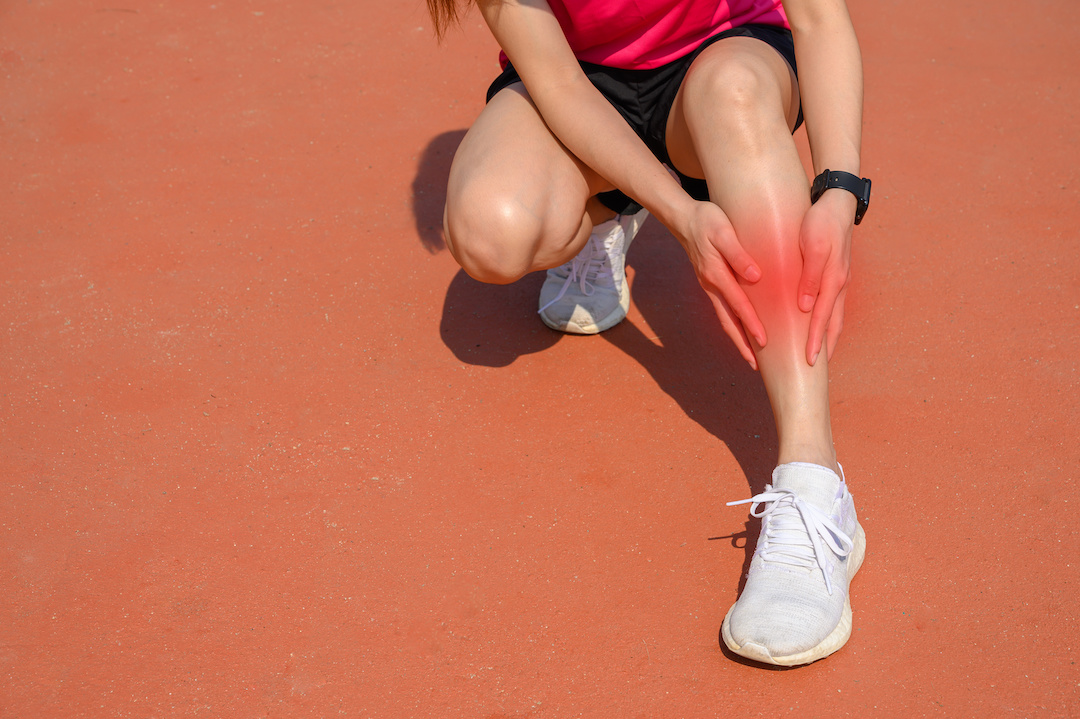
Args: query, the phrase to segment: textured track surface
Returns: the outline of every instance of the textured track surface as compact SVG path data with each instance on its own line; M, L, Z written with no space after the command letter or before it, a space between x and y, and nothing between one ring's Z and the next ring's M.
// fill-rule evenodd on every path
M742 663L718 648L717 633L747 563L745 510L722 505L762 488L776 447L761 384L728 346L674 239L650 221L630 253L635 298L627 322L599 337L559 337L535 317L539 275L509 287L484 287L463 276L442 246L438 230L447 163L496 68L494 44L473 15L439 47L419 3L9 1L0 6L0 717L355 717L1074 717L1080 714L1078 672L1080 340L1078 4L1072 0L1019 3L850 0L868 71L864 172L875 180L873 206L857 233L847 326L832 373L836 439L872 550L853 588L854 634L842 652L808 667L782 672Z

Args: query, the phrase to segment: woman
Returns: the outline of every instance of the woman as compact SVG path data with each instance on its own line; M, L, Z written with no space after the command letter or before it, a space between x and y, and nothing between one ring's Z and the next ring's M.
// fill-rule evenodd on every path
M549 269L540 300L543 321L557 330L588 334L604 330L623 319L630 300L624 272L625 252L647 213L669 228L687 252L726 332L752 367L760 371L773 409L779 440L778 465L764 493L746 501L764 522L744 591L723 621L722 638L730 650L758 661L786 665L809 663L839 649L851 633L848 583L862 561L865 540L832 445L826 368L841 330L852 229L869 201L869 182L859 178L862 92L861 53L843 0L475 0L504 54L504 71L489 90L489 101L458 149L450 174L445 215L447 246L466 272L484 282L509 283L537 269ZM791 135L804 116L817 174L811 193ZM439 32L465 9L453 0L428 0Z

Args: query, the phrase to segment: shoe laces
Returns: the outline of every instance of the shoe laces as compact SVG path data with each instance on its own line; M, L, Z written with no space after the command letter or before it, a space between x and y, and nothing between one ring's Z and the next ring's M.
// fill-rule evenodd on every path
M751 502L750 515L763 520L764 543L758 551L763 561L810 569L817 567L822 572L828 594L832 594L831 572L833 565L827 554L826 548L839 558L844 558L853 550L854 542L830 517L814 506L800 498L793 491L766 486L765 491L751 498L727 503L729 507Z
M554 298L537 311L542 312L561 300L572 286L577 283L583 295L590 296L594 293L598 282L613 277L613 271L610 260L610 254L619 233L612 230L603 236L591 235L584 249L569 262L559 268L567 273L563 286Z

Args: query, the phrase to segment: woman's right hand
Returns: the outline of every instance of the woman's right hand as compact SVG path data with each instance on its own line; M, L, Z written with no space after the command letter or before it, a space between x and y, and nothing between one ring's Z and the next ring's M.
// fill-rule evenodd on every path
M761 270L740 243L726 214L715 203L694 201L688 212L682 214L680 227L671 229L686 251L694 267L699 281L711 300L725 332L735 344L741 355L756 370L757 364L750 337L761 347L765 346L767 339L764 327L739 282L756 283L761 277Z

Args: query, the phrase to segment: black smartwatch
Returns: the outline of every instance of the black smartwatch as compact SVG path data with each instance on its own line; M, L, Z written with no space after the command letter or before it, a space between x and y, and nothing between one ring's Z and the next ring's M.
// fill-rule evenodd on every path
M827 189L836 188L842 188L854 194L857 200L857 207L854 222L856 226L862 221L869 204L871 188L871 181L866 178L860 178L853 174L842 171L832 171L827 169L814 179L811 189L811 204L815 203Z

